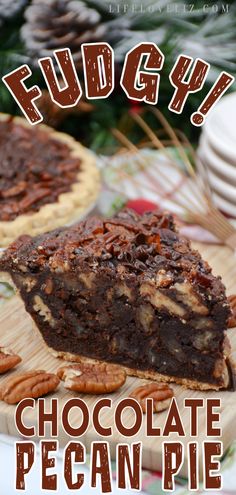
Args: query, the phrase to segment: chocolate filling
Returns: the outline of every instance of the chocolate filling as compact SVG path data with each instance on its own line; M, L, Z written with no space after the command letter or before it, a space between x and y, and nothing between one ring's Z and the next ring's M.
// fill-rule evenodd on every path
M70 156L70 149L68 145L53 138L49 135L47 131L28 127L14 123L14 120L10 119L6 121L0 121L0 221L11 221L21 214L37 212L43 205L56 202L60 194L67 192L71 189L71 185L77 180L77 176L80 168L80 160Z
M0 270L9 271L21 292L27 311L31 314L48 345L56 350L121 364L140 371L149 371L215 385L223 388L229 385L225 351L225 332L230 311L225 294L225 289L219 277L214 277L208 264L202 260L199 253L191 249L188 241L180 238L176 230L171 216L149 213L141 217L129 211L123 211L113 219L105 220L95 217L67 229L60 229L33 239L28 236L23 236L10 246L0 261Z

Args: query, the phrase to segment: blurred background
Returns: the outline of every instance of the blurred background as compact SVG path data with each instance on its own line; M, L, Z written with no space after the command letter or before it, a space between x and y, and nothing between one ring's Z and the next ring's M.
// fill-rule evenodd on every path
M44 90L39 104L45 120L51 126L69 133L97 152L113 149L115 141L110 132L110 127L115 127L131 137L132 141L139 141L140 137L137 126L133 126L126 114L129 110L137 107L138 103L129 101L120 87L119 82L124 56L130 48L141 41L151 41L157 43L165 55L165 63L161 75L161 82L158 106L168 119L171 125L183 131L193 144L197 143L200 130L190 124L189 117L197 108L221 71L225 70L236 76L236 1L226 1L221 2L207 1L184 2L176 0L58 0L0 0L0 71L1 77L25 62L34 70L29 85L36 83ZM83 99L75 109L61 110L51 102L37 63L38 58L51 54L54 49L67 47L71 48L82 86L83 81L80 46L82 42L108 41L115 50L116 74L116 86L114 92L108 99L89 102ZM173 94L173 88L170 84L168 76L177 56L181 53L202 58L211 64L211 70L203 90L189 97L182 115L176 115L168 110L168 105ZM13 114L21 113L5 85L1 82L0 99L0 111ZM151 126L158 124L149 116Z
M31 67L33 74L26 85L37 84L43 91L43 96L36 102L44 116L44 122L56 129L70 134L96 153L103 180L102 193L96 206L99 212L105 215L111 215L126 204L139 213L157 207L170 210L177 216L182 234L196 241L204 256L213 266L216 273L226 274L224 278L228 293L235 292L235 260L230 251L236 249L236 131L235 121L236 109L236 84L234 83L223 98L210 113L203 128L194 127L190 121L190 116L199 106L221 72L225 70L236 77L236 0L199 0L188 2L176 0L0 0L0 73L1 77L25 63ZM114 48L116 82L115 89L108 99L88 101L83 96L76 108L62 109L53 104L48 93L37 62L40 57L51 56L54 50L67 47L71 49L82 87L84 83L80 49L81 43L107 41ZM157 111L161 110L161 116L148 111L141 103L130 101L120 87L119 81L126 52L138 43L146 41L156 42L166 57L162 73ZM176 115L168 110L168 105L173 95L174 90L169 81L169 74L180 52L206 61L212 65L204 88L195 94L189 96L182 114ZM236 443L225 458L224 477L225 493L235 495ZM4 84L0 81L0 111L15 115L22 113ZM143 472L145 492L157 495L162 493L160 473ZM5 445L11 440L0 437L0 451L5 462L0 468L5 472L12 463L13 448ZM159 140L144 140L144 133L137 120L130 118L130 114L143 117ZM137 145L134 153L116 153L119 147L117 137L129 137L130 143ZM12 289L2 284L2 301L12 297ZM5 493L10 493L9 477L3 476ZM221 249L215 243L227 244L232 250ZM186 488L179 487L175 493L187 494ZM36 495L37 484L32 477L31 482ZM116 136L111 131L112 127L116 129ZM169 126L175 130L174 136ZM162 114L166 119L163 125Z

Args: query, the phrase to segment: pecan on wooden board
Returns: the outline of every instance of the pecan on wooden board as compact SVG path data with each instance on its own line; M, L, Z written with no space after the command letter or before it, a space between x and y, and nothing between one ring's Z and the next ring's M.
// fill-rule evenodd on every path
M121 387L126 382L126 373L120 366L104 363L75 363L77 364L61 367L57 372L58 377L65 382L65 388L77 392L91 394L101 394L112 393Z
M231 328L236 327L236 294L231 294L233 295L228 296L228 301L230 305L231 311L231 315L228 322L228 328Z
M12 350L4 347L0 347L0 374L2 374L8 371L13 368L22 361L21 357L13 352Z
M167 384L161 383L150 383L136 388L130 395L130 397L137 400L141 406L143 413L146 413L146 399L153 399L153 412L159 412L163 411L169 407L171 400L174 396L174 392Z
M0 399L4 401L9 404L15 404L19 402L25 398L38 398L47 394L54 391L60 383L59 378L55 374L46 372L41 370L37 370L35 371L30 371L20 374L14 376L9 379L5 384L0 387Z

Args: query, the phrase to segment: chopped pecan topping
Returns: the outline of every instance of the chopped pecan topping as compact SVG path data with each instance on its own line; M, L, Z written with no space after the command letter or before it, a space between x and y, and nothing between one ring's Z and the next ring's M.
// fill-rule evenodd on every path
M0 374L2 374L13 368L22 361L21 357L17 355L12 351L11 350L4 347L0 347Z
M25 191L27 187L27 183L24 181L20 181L18 184L4 191L2 191L2 196L3 198L7 198L17 196Z
M105 363L98 364L84 363L79 363L61 367L57 372L58 377L65 382L65 388L78 392L92 394L101 394L112 393L121 387L126 382L126 374L123 368L118 366Z
M219 279L214 278L208 265L203 262L198 252L192 251L188 241L179 237L174 228L172 216L157 212L147 213L141 217L128 210L123 210L114 218L108 220L97 217L92 217L72 227L58 230L33 239L24 240L22 237L12 244L11 249L3 257L3 263L6 259L11 262L16 253L18 260L17 265L25 263L30 270L43 270L47 265L51 271L61 273L66 271L75 270L80 266L93 263L93 268L98 267L97 263L101 263L106 271L115 270L122 276L132 272L141 277L144 273L143 281L145 285L152 277L155 269L155 285L162 290L168 290L176 282L182 283L189 282L193 289L205 294L203 298L203 305L212 305L207 296L213 293L214 299L223 296L224 288ZM183 255L179 253L175 248L182 246ZM17 267L14 262L14 272ZM164 222L165 228L161 227Z
M228 297L228 301L230 305L231 311L231 315L228 322L228 328L231 328L236 327L236 295L231 295Z
M60 351L71 356L82 356L100 361L119 363L128 369L140 369L147 377L152 372L167 377L175 377L192 387L220 389L224 384L225 368L220 365L225 359L223 344L224 334L230 312L221 278L213 275L210 268L201 258L200 254L192 250L188 242L180 237L175 230L170 216L156 212L146 213L141 217L129 211L122 211L113 219L93 217L67 228L60 228L37 237L21 236L2 254L0 261L0 270L10 273L21 293L27 309L36 322L48 346L56 352ZM70 367L65 374L66 387L83 392L99 393L110 392L120 386L120 371L108 373L108 365L102 367L81 364ZM29 277L36 282L31 295L26 292L32 286ZM27 281L26 289L22 287L22 278ZM215 363L219 359L220 363L215 370Z
M53 282L51 278L48 278L45 283L44 288L43 286L44 292L48 295L50 295L52 293L53 289Z
M153 411L158 412L162 411L168 408L170 404L171 399L174 397L174 393L172 389L167 384L161 383L151 383L139 387L134 390L130 395L130 397L135 399L139 402L144 413L146 413L146 399L153 399Z
M70 156L70 150L67 144L52 138L47 131L43 130L29 128L22 125L17 124L13 121L0 121L0 175L1 179L0 190L0 221L9 221L14 220L19 214L38 211L45 204L56 202L60 194L70 191L72 183L76 182L81 163L78 158Z
M38 398L47 394L54 391L59 384L59 378L55 374L44 372L46 371L38 370L36 371L29 371L22 374L16 375L10 378L4 385L0 387L0 399L4 401L9 404L15 404L19 402L25 398Z

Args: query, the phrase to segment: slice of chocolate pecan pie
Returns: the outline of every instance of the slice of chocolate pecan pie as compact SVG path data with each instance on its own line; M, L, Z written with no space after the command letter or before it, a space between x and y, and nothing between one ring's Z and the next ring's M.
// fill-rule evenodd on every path
M36 235L55 228L78 219L96 199L100 188L100 180L93 155L70 136L57 132L46 126L42 125L35 127L30 126L23 118L0 114L0 247L6 246L20 235L25 234Z
M230 312L223 285L220 278L212 275L211 269L197 251L192 250L188 241L181 238L177 232L171 216L167 214L147 213L141 217L125 209L112 219L91 218L72 227L57 230L34 238L22 236L6 250L0 262L0 270L10 274L23 299L26 309L31 315L49 348L57 355L71 360L88 359L117 363L127 368L129 374L165 381L173 381L198 390L228 388L232 386L232 373L230 363L230 345L225 333Z

